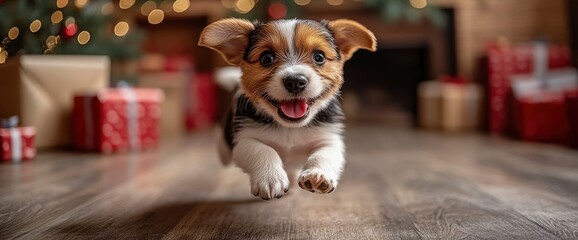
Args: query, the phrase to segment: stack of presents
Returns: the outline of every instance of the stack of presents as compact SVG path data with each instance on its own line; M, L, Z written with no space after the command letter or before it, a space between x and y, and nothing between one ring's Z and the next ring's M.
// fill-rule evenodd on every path
M570 50L564 46L553 45L538 41L533 43L514 45L499 43L491 44L486 47L484 61L482 65L485 81L474 83L459 77L443 76L436 80L421 83L418 90L419 96L419 124L425 128L458 131L486 128L489 133L513 137L526 141L552 143L578 147L578 77L576 69L571 67Z
M0 65L1 78L0 85L0 115L2 119L0 127L0 161L15 162L34 159L37 149L47 149L62 148L75 150L108 153L149 150L156 148L162 136L171 129L166 129L160 124L163 118L172 118L172 115L162 114L165 109L164 98L172 99L174 93L165 91L162 87L139 86L135 87L124 86L110 87L110 61L108 57L96 56L31 56L23 55ZM200 105L199 99L194 98L195 104L185 104L184 96L193 94L180 93L177 98L178 111L183 113L175 115L184 118L170 121L179 123L186 127L186 122L192 122L192 126L199 126L199 120L206 124L214 119L205 115L214 113L214 109L194 108L186 107ZM212 82L209 75L203 74L199 84L196 80L196 76L184 85L196 87L201 83L206 89L213 86L205 82ZM214 103L213 96L205 96L207 91L203 91L204 95L198 95L211 100L201 99ZM202 120L190 119L184 116L205 116ZM183 91L199 92L197 89L179 88Z

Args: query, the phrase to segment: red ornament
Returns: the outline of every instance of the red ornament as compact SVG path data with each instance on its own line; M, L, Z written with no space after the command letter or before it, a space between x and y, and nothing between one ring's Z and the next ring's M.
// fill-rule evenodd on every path
M64 35L66 38L70 38L74 36L77 33L78 29L77 25L75 23L71 23L67 25L66 26L64 29Z
M274 3L269 6L268 11L269 16L274 19L279 19L285 17L287 13L287 8L284 4L280 3Z

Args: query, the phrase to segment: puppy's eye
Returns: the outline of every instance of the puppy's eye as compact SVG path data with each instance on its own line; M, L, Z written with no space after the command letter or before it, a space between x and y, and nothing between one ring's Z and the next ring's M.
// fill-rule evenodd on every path
M261 65L267 67L273 64L273 63L275 59L273 53L266 51L261 55L260 62Z
M316 64L321 65L326 62L324 61L326 60L323 52L315 52L313 55L313 59Z

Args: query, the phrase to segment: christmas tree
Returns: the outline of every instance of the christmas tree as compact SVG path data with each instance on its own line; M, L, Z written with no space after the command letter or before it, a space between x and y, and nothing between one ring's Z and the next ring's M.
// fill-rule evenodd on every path
M139 43L142 38L142 33L135 27L129 28L128 24L120 21L116 24L113 33L112 28L115 18L115 12L118 8L109 0L46 0L0 0L0 38L2 42L0 53L0 62L7 57L19 54L43 54L47 53L64 54L84 54L107 55L114 59L126 59L138 57L140 48ZM134 0L131 5L137 4Z

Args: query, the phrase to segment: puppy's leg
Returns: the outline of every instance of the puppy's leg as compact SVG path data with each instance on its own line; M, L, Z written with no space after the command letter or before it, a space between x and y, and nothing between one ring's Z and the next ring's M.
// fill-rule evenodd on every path
M244 171L250 175L251 183L251 191L253 195L258 196L266 200L282 197L289 189L289 182L287 174L283 168L283 164L281 159L277 152L271 147L253 139L241 139L236 145L233 150L233 159Z
M337 186L339 178L343 169L345 163L344 154L344 145L340 135L336 134L322 146L315 150L307 160L298 180L298 183L301 188L311 192L324 193L330 193L334 191Z

